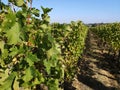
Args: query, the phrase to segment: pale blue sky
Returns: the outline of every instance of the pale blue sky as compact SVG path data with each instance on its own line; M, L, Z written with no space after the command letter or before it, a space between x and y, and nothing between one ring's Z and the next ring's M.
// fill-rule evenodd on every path
M33 6L34 6L39 9L40 9L40 6L49 7L49 8L53 8L53 9L49 14L51 17L51 22L58 22L62 23L67 22L67 23L71 21L81 20L82 21L85 23L93 23L110 22L120 22L120 0L33 0ZM4 1L8 1L6 0L1 0Z

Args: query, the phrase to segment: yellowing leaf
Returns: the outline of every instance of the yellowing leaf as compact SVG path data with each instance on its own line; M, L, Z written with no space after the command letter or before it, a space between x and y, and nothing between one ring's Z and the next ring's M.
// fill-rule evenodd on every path
M13 89L16 90L20 90L19 86L19 82L17 81L18 79L17 75L16 77L13 85Z
M24 4L24 0L15 0L16 5L18 6L22 6Z

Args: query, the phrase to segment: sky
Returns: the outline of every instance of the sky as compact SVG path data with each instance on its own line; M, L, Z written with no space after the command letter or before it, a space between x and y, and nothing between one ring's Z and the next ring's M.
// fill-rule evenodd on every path
M41 6L52 8L53 8L51 12L49 14L51 18L51 22L68 23L71 21L75 21L79 20L84 22L85 23L101 23L116 22L120 22L120 0L33 0L33 6L41 10L40 7ZM8 0L1 0L5 2Z

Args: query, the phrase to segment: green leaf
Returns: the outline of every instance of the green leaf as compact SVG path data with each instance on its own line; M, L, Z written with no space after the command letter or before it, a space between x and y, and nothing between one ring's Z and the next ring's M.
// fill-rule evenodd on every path
M46 68L47 73L50 74L52 69L52 67L57 67L57 65L58 59L57 61L56 56L52 56L50 59L46 60L44 60L44 64Z
M2 54L4 51L4 46L5 42L4 41L0 41L0 50Z
M18 51L17 47L14 47L10 48L11 53L10 51L9 56L10 56L14 57L17 53L18 55L19 49Z
M20 28L18 23L16 22L12 28L8 31L7 32L6 34L8 38L8 44L17 44L20 40L19 35L20 37Z
M38 70L36 70L36 75L37 75L37 78L35 79L34 84L37 84L42 82L44 82L45 79L44 79L43 74L39 72ZM39 80L37 81L37 80ZM38 81L40 81L38 82Z
M44 59L44 64L46 68L47 73L50 74L52 65L49 61L45 60Z
M46 16L44 19L45 21L50 22L50 16Z
M47 83L49 90L58 90L59 86L59 82L58 79L49 79L49 81Z
M23 5L24 4L24 0L14 0L16 6L20 6L19 7Z
M28 67L25 71L25 75L23 77L24 82L28 82L34 77L36 73L34 72L36 72L35 68L31 66L32 67Z
M39 15L40 11L38 9L32 8L31 12L36 16L39 17Z
M4 20L2 24L3 27L5 32L6 29L6 31L10 29L8 28L10 28L15 24L16 20L16 14L14 13L10 10L7 11L9 12L5 17L7 18L4 18Z
M2 59L3 59L7 58L9 54L8 55L8 50L6 49L4 49L4 51L2 55Z
M13 84L16 74L17 73L11 73L9 76L4 82L2 86L0 86L0 90L12 90L12 88L11 88Z
M15 81L14 79L13 89L16 90L20 90L19 85L18 77L16 75Z
M33 62L38 62L39 60L36 55L33 54L29 52L26 58L27 61L30 67L31 66L35 63Z
M5 71L1 69L0 70L0 85L4 83L5 79L8 78L9 74L8 76L9 71L7 68Z
M52 56L56 56L58 53L58 51L54 48L56 47L52 47L51 49L47 51L47 56L49 60Z
M44 8L42 5L41 7L44 13L45 14L49 13L52 9L53 8Z
M40 24L40 28L44 30L47 29L47 25L46 24L42 24L41 26Z

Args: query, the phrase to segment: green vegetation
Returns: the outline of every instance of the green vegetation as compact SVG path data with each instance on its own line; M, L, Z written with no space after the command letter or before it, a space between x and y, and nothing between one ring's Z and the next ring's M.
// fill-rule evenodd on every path
M46 88L50 90L57 90L63 87L61 87L65 80L67 80L71 81L75 74L77 70L76 65L77 65L77 61L83 52L85 41L84 43L87 33L87 28L81 21L77 22L72 22L69 24L50 24L50 16L47 14L53 9L41 7L44 13L40 14L39 15L39 10L28 5L30 3L31 5L31 0L26 0L27 2L23 0L9 0L10 4L14 6L14 5L20 8L17 12L14 7L10 7L9 5L5 5L4 3L1 3L0 18L0 90L17 90L21 89L30 90L34 90L42 88Z
M94 32L101 38L101 45L103 45L103 46L108 48L109 49L109 53L111 53L115 55L115 57L116 57L120 58L120 23L111 23L109 24L98 25L96 26L91 28L93 31Z
M89 28L80 21L75 22L71 20L71 23L67 24L54 23L50 24L50 16L47 14L52 10L51 8L47 8L41 7L43 13L40 13L40 11L32 6L32 0L8 0L8 1L10 5L5 5L5 4L1 2L0 5L0 60L0 90L38 90L42 89L49 90L57 90L65 88L63 87L64 82L71 82L75 76L78 70L77 65L79 59L82 58L82 55L85 48L85 43L86 37L88 33L88 29L92 30L98 37L100 37L100 44L101 46L109 49L108 53L113 54L114 54L115 59L117 56L117 61L120 57L120 23L116 23L97 25L94 26ZM15 7L19 7L19 9L15 11Z
M77 70L77 66L76 68L78 60L78 59L82 57L81 56L85 47L85 41L88 29L81 21L75 22L73 21L69 24L60 24L56 23L52 24L52 34L59 45L60 45L63 59L64 60L63 62L65 66L65 80L68 81L72 81L70 80L74 77Z

